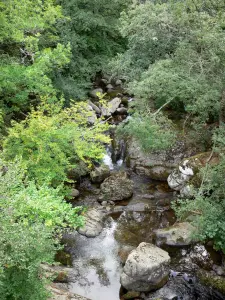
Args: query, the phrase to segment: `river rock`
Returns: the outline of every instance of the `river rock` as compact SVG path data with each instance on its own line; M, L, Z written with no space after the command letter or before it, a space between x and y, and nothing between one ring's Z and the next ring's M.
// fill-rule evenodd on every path
M87 237L94 237L98 236L101 232L103 228L103 220L104 214L100 211L94 208L92 208L87 211L84 216L85 220L85 224L83 227L79 227L77 231L80 232L78 233Z
M127 113L128 113L126 108L124 107L120 107L118 108L117 108L116 112L121 115L127 115Z
M199 279L200 283L206 286L216 290L225 295L225 277L219 276L214 273L215 272L211 272L201 269L200 268L197 272L197 278ZM220 299L222 298L217 298ZM213 299L212 297L211 299Z
M101 114L101 111L99 107L89 100L88 102L89 104L92 108L97 114Z
M51 298L48 300L89 300L91 299L82 296L71 293L67 291L57 284L50 284L52 285L48 287L48 289L52 294Z
M101 88L98 88L94 89L91 91L89 93L90 96L95 99L98 99L97 93L99 93L103 94L103 89Z
M110 201L118 201L130 198L132 196L133 192L134 185L133 181L129 179L126 172L122 171L120 172L114 173L109 177L104 180L100 187L101 191L101 195L99 199L101 201L105 201L103 200Z
M72 198L76 198L79 197L80 192L76 189L74 188L72 189L70 194Z
M55 266L47 264L41 264L40 267L43 272L44 277L48 279L54 279L55 282L67 283L73 276L72 274L73 270L74 269L66 267L60 266Z
M110 176L110 170L109 166L105 165L101 165L101 166L95 168L90 174L91 179L93 183L99 183L103 182L106 178Z
M120 278L121 284L124 287L128 290L132 290L136 291L145 292L158 289L160 288L167 282L169 274L169 268L170 258L167 252L163 250L152 244L145 243L141 243L137 248L130 253L127 260Z
M177 166L183 159L186 155L186 153L192 152L186 149L185 143L181 141L176 143L176 144L173 148L169 150L153 151L147 154L143 152L141 148L136 141L132 140L131 139L128 143L127 152L127 162L132 169L139 175L144 175L150 178L155 180L166 181L168 177Z
M201 184L202 180L202 176L200 172L201 169L206 166L207 163L214 165L218 163L219 159L217 154L211 155L211 152L203 152L205 153L200 153L194 156L186 158L180 162L176 168L168 177L167 182L171 189L178 191L180 191L181 196L188 197L192 195L193 186L198 188Z
M185 188L186 184L194 174L192 167L188 164L189 162L189 160L188 159L183 162L183 163L179 165L178 169L174 170L169 176L167 180L168 184L169 185L171 189L178 191L179 191Z
M121 86L122 84L122 80L118 79L115 81L115 85L117 86Z
M115 112L119 107L119 106L121 103L121 98L117 97L113 99L108 103L110 110L111 114L115 113Z
M182 222L184 223L178 223L172 226L167 228L159 229L155 230L156 240L156 244L159 246L163 245L174 246L185 246L190 245L193 241L192 235L194 228L191 224L187 222Z

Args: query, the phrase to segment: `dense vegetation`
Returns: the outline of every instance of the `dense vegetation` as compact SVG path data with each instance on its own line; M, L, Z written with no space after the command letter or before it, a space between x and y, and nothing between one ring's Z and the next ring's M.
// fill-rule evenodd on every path
M196 235L202 240L214 239L216 249L222 249L225 253L225 237L224 233L225 215L225 186L224 182L225 174L224 162L225 146L225 133L224 129L225 117L225 94L224 90L225 58L225 3L221 0L206 1L202 0L187 0L183 1L170 0L166 1L146 1L132 4L128 11L121 14L121 33L128 41L127 51L118 55L111 64L113 72L126 80L128 90L134 94L138 102L136 106L139 114L134 115L132 121L123 128L125 132L135 137L141 144L145 150L151 150L160 147L168 146L173 140L171 134L171 123L165 120L166 116L171 115L173 120L183 121L182 128L186 139L189 135L189 142L197 146L201 145L206 149L212 148L213 153L218 153L221 162L215 167L207 166L203 171L201 188L195 191L194 201L180 201L176 209L179 218L184 219L194 211L196 212L193 221L197 229ZM164 116L158 117L156 116L164 110Z
M214 239L215 248L225 250L225 127L225 5L223 0L155 0L149 1L101 0L1 0L0 7L0 131L1 138L0 173L0 212L1 226L0 249L0 287L1 299L24 300L43 300L49 298L45 287L46 281L40 271L40 262L52 262L59 245L60 234L63 228L75 228L83 224L82 207L74 208L64 200L70 181L67 175L70 170L79 170L80 162L90 168L94 162L100 162L104 151L104 144L110 141L104 133L108 128L108 124L99 118L92 125L90 121L91 114L85 101L79 102L74 100L86 100L87 94L96 75L106 72L125 80L126 90L135 97L135 112L125 126L120 126L120 132L137 139L145 151L169 148L176 139L175 120L183 124L183 132L196 143L219 154L219 164L213 167L207 166L203 171L201 187L195 190L193 200L181 200L175 208L180 219L190 218L190 212L197 212L192 219L197 229L196 235L202 240Z

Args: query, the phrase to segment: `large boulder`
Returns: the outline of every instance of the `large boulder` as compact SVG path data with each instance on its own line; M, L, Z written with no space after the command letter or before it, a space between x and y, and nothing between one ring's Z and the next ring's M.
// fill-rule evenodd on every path
M166 181L168 177L171 173L183 159L188 153L192 153L193 150L187 150L184 142L177 142L175 146L171 150L152 151L147 154L143 152L140 145L136 141L132 140L128 142L127 155L127 162L132 169L139 175L144 175L149 177L154 180Z
M116 111L119 107L121 103L121 98L117 97L113 99L107 103L107 106L104 106L101 108L102 114L104 117L110 116L112 114L116 112Z
M141 243L137 248L130 253L127 260L120 278L121 284L124 287L128 290L131 290L145 292L158 289L160 288L167 282L169 274L169 268L170 258L167 252L163 250L152 244L145 243Z
M184 223L178 223L172 226L166 228L160 229L155 230L156 240L156 244L159 246L163 245L174 246L185 246L189 245L193 243L193 239L192 234L194 230L194 228L191 224L187 222L182 222Z
M134 185L133 181L129 179L126 172L123 171L112 174L111 176L104 180L100 187L101 189L101 194L99 198L100 201L118 201L130 198L132 196L133 192Z
M80 227L77 229L78 233L87 237L95 237L99 235L102 231L103 227L103 219L104 215L101 211L94 208L92 208L87 211L84 216L85 220L85 225L82 227Z
M110 170L109 166L105 165L101 165L101 166L95 168L90 174L91 179L93 183L99 183L103 182L106 178L110 176Z

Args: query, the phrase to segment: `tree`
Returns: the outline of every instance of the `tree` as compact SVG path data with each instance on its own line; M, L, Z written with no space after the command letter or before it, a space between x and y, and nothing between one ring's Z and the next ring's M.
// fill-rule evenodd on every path
M68 0L64 1L58 0L58 3L62 6L64 15L68 17L67 21L63 20L58 22L58 29L61 39L64 44L71 43L72 58L69 67L65 68L63 72L59 70L55 75L55 80L56 86L63 91L67 99L85 99L88 89L90 89L92 80L96 74L106 68L107 62L117 53L123 50L125 45L124 41L119 32L118 21L121 11L129 5L130 1L118 0L106 0L103 2L99 0L92 1L90 0Z
M0 7L1 28L0 31L0 61L1 71L0 75L1 109L8 119L13 117L24 118L24 113L30 110L31 105L38 105L41 96L46 96L53 101L57 101L56 95L57 93L52 84L50 77L54 69L59 69L70 61L70 49L69 45L63 46L57 43L57 37L54 33L54 25L58 19L63 18L60 6L55 6L52 0L37 1L31 0L9 0L1 2Z
M124 54L120 55L114 63L114 71L123 75L127 79L129 90L135 94L138 99L145 103L154 104L156 108L166 103L174 108L193 115L199 123L218 120L221 109L222 95L224 88L225 53L224 49L224 21L225 9L223 1L197 1L187 0L185 1L169 1L162 3L147 2L134 5L127 14L123 13L121 20L121 33L128 38L128 49Z
M88 105L82 102L74 105L67 109L63 109L63 104L59 102L53 106L45 103L36 112L34 109L24 121L14 123L12 128L8 129L8 134L3 144L4 149L3 154L7 161L12 161L21 156L23 165L27 170L28 178L34 180L38 184L46 183L55 186L60 185L67 181L67 173L69 169L76 168L76 164L73 164L72 161L77 163L81 160L90 166L94 160L99 162L103 156L104 150L104 143L108 143L110 139L104 134L108 127L107 123L101 121L96 119L95 124L91 127L89 121L89 117L93 116L93 112L88 111Z
M0 249L0 285L1 299L24 300L45 300L49 295L45 289L46 281L40 268L40 263L53 263L56 250L59 249L60 228L75 228L83 224L83 216L78 214L83 210L79 207L74 208L63 200L63 196L59 196L57 189L51 188L45 184L37 188L35 184L26 177L26 173L19 161L11 163L7 163L0 161L0 208L1 226Z

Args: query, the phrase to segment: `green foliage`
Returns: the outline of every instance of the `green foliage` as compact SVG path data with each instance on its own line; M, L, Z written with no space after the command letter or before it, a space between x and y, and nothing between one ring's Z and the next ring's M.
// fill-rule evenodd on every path
M95 75L106 67L106 63L117 53L123 50L125 43L119 32L118 21L121 11L128 6L130 1L120 0L104 0L106 1L97 0L93 1L89 0L58 0L58 3L62 6L64 15L68 17L68 21L62 21L58 22L58 29L61 36L61 42L66 43L71 42L72 58L69 67L64 70L64 72L56 72L55 79L56 85L63 91L66 98L83 99L86 97L87 90L91 87L91 80Z
M143 3L134 5L127 14L122 14L121 23L121 33L128 38L128 49L124 54L120 54L114 63L114 71L123 76L127 79L129 89L140 99L153 103L157 107L167 102L175 108L183 107L183 111L199 117L198 122L206 122L210 120L218 120L222 91L224 87L225 53L224 23L225 7L221 1L197 1L188 0L184 1L168 1L162 4L147 1Z
M67 181L67 171L72 168L76 168L76 165L72 165L71 161L78 161L82 160L89 165L95 160L101 160L104 152L104 143L109 142L109 138L104 134L108 127L107 123L101 123L101 120L96 120L95 124L91 127L88 118L93 114L88 109L88 105L82 102L79 104L74 105L67 109L63 109L61 103L51 105L43 104L38 111L33 110L25 120L19 123L14 122L13 127L9 129L8 134L4 142L4 149L3 153L6 160L12 161L17 157L21 157L23 165L27 170L28 178L34 180L39 184L53 184L53 186L57 186Z
M36 53L35 61L34 64L27 66L16 63L9 64L7 61L3 61L1 66L0 81L0 90L3 101L1 106L4 112L8 114L14 112L18 113L27 111L31 103L38 103L41 96L47 96L53 100L51 101L56 101L56 93L51 80L47 75L51 75L52 69L60 69L61 67L69 62L70 52L69 44L66 48L59 43L56 48L52 50L48 48Z
M52 84L51 75L56 68L58 70L70 62L70 44L65 45L57 44L57 38L54 33L54 26L57 20L62 19L62 14L60 6L55 6L53 0L36 1L32 0L9 0L0 2L0 18L1 22L0 35L0 65L1 69L0 76L0 94L1 104L0 108L6 115L6 120L15 116L20 119L24 117L24 113L30 110L30 106L38 104L41 96L47 96L56 101L56 91Z
M0 175L0 209L1 225L0 248L0 290L2 299L28 300L33 299L42 300L47 299L48 294L43 286L47 283L42 276L40 268L40 264L44 262L53 263L55 253L59 246L58 239L53 238L57 230L59 236L61 226L74 228L83 224L83 217L77 213L82 210L80 207L74 208L63 200L63 197L58 195L58 190L44 185L37 188L34 183L29 181L25 175L25 171L21 166L20 162L8 163L7 165L1 161L0 166L1 170Z
M214 135L215 150L220 154L220 160L219 164L213 167L208 166L202 170L203 183L198 191L197 189L194 196L194 200L181 200L176 204L173 205L179 219L184 219L188 217L193 220L193 225L195 226L196 230L195 234L197 238L203 241L208 240L213 240L216 249L221 249L225 254L225 187L224 183L225 173L225 141L224 126L222 126Z
M175 141L176 136L173 130L172 122L165 117L160 113L155 116L152 114L145 115L143 114L134 114L127 124L123 124L118 127L118 132L125 137L134 137L140 144L143 150L147 152L147 151L158 150L166 149L172 146Z

